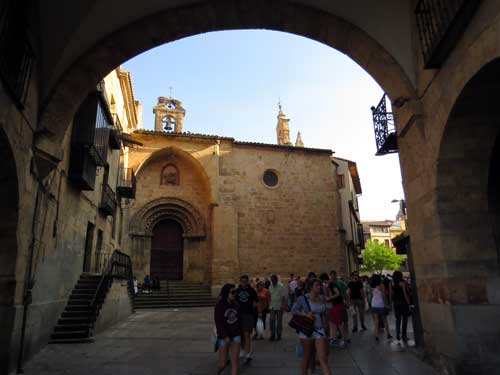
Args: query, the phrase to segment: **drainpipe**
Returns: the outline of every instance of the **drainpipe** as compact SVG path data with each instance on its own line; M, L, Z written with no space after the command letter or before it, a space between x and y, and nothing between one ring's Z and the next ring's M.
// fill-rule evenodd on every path
M38 214L40 195L40 191L43 187L39 181L37 181L36 188L36 194L35 205L31 229L32 235L29 251L29 256L27 268L27 274L25 278L23 294L23 312L20 344L17 365L17 374L24 374L23 366L24 350L24 344L25 340L28 311L29 304L32 302L32 283L33 263L36 237L35 235L36 219Z

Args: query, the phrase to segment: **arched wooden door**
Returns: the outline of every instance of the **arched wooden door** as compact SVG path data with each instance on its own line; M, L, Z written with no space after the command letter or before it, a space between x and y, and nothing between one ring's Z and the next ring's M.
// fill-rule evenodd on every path
M158 223L153 230L153 237L152 241L150 271L151 277L163 280L182 280L183 276L183 231L181 225L175 221L171 220L166 220Z

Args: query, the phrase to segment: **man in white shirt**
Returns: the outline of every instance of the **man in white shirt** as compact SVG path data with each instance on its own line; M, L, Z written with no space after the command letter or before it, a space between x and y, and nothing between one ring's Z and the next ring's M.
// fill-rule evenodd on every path
M270 325L271 335L270 340L273 341L277 340L281 340L282 330L282 325L283 311L285 310L287 293L286 288L282 284L278 282L278 278L277 275L271 275L271 284L269 290L271 298L270 305Z
M293 273L291 274L290 275L290 279L288 285L288 310L290 311L296 299L295 296L295 291L297 287L298 283L298 282Z

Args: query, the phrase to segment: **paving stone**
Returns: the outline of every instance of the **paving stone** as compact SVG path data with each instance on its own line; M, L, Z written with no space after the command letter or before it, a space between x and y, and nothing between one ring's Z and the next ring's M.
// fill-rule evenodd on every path
M171 309L138 312L122 322L96 336L95 343L66 345L58 344L47 346L25 366L25 375L89 375L109 375L113 374L136 375L162 374L171 375L202 375L214 373L217 359L211 343L211 333L213 326L213 308L195 308L175 311ZM370 329L369 331L352 334L352 344L348 349L332 348L329 355L329 364L334 375L431 375L435 374L430 366L422 362L406 348L402 352L395 341L389 342L384 340L376 344ZM268 340L254 341L255 353L251 365L241 365L241 375L289 375L300 374L300 362L295 353L298 340L296 334L285 326L283 340L278 342L272 342ZM284 322L288 321L289 316L284 316Z

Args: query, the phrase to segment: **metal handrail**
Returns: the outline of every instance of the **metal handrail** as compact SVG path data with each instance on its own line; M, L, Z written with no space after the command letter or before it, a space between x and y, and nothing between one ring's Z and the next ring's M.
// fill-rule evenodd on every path
M128 255L117 250L115 250L108 262L99 281L97 289L88 305L94 312L97 308L97 300L108 287L106 281L108 281L112 278L126 279L128 282L129 291L133 286L133 273L131 259Z

